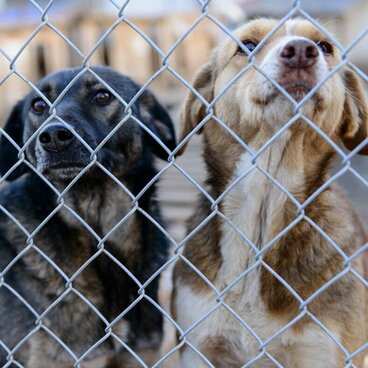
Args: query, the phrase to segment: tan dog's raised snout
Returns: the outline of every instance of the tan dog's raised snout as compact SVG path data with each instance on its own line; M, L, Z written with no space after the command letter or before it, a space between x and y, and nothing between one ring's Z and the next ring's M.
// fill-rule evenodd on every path
M309 40L302 38L297 38L288 42L281 50L279 57L279 77L278 82L285 90L297 100L299 100L315 86L318 82L317 73L317 65L320 53L316 44Z
M281 52L279 57L285 68L290 69L306 69L312 67L316 62L319 56L319 51L316 44L308 40L304 39L297 39L289 42L284 46Z
M270 79L262 81L262 77L256 76L256 80L260 80L260 85L253 94L266 94L266 100L272 101L278 96L278 92L273 88L271 79L275 80L288 93L296 100L299 101L316 85L328 75L328 67L324 53L316 42L303 36L292 36L288 36L281 37L270 45L270 48L261 61L260 66ZM322 89L317 91L317 95L330 93ZM310 104L308 109L311 111L315 108L314 104Z

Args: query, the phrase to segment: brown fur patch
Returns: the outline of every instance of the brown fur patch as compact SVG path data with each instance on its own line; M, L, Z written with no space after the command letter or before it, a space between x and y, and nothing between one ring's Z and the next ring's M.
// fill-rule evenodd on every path
M235 352L241 350L241 346L229 342L225 337L221 336L215 336L207 339L207 340L200 349L209 361L217 368L238 368L242 366L244 362L241 361Z

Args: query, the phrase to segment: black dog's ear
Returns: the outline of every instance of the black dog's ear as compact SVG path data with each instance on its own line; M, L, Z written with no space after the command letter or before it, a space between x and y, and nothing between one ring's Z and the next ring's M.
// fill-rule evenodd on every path
M148 127L166 146L171 151L175 149L176 145L175 131L173 123L165 108L160 104L156 98L150 91L146 90L138 99L141 114ZM165 161L168 157L167 152L150 136L150 141L152 142L153 152L159 157Z
M24 126L22 116L23 101L19 101L13 109L3 129L21 148L23 145L23 134ZM18 154L19 152L3 133L1 134L0 141L0 175L2 176L6 174L18 161ZM28 169L25 164L20 164L5 180L12 181L16 179L25 173Z

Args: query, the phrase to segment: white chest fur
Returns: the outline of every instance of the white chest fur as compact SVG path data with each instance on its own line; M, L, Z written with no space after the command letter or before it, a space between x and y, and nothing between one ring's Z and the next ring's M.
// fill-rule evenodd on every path
M252 157L246 152L238 162L233 180L248 172L229 192L223 201L223 213L231 221L232 225L242 232L253 243L253 247L230 225L224 223L222 229L221 250L223 262L217 274L215 285L220 292L227 287L238 277L248 269L252 269L227 291L222 299L248 326L252 331L247 330L230 312L216 302L216 294L196 294L188 287L179 286L177 292L177 306L180 326L187 330L203 317L207 316L193 331L188 337L197 347L211 336L220 336L237 346L242 346L233 353L239 356L239 361L244 363L259 354L259 343L253 333L263 341L267 340L283 327L285 323L268 314L260 296L260 280L261 266L253 266L257 262L255 249L259 249L270 241L270 226L287 199L287 195L256 167L250 170L253 166ZM288 367L307 367L311 362L294 361L292 356L286 353L288 347L303 341L301 353L310 348L314 351L309 356L318 356L318 350L322 350L322 360L313 362L315 367L329 367L330 358L321 347L326 343L331 353L333 349L321 332L313 328L308 331L304 337L296 336L289 329L275 342L267 347L267 351L280 359ZM283 162L286 146L289 136L287 131L257 159L257 165L268 173L284 188L290 192L299 185L298 178L295 174L288 172ZM183 355L183 367L202 367L203 361L190 351ZM254 367L273 367L275 366L268 358L262 358ZM209 316L208 313L216 305L220 306ZM315 347L315 341L319 341L320 347Z
M262 248L269 240L269 231L272 220L275 214L285 203L287 196L261 169L268 173L272 178L284 187L289 190L291 186L291 175L283 168L282 160L289 135L287 131L257 158L255 166L252 162L252 156L245 152L237 164L233 180L245 176L228 194L223 201L223 210L224 214L234 226L223 225L221 246L223 261L223 266L218 276L226 285L243 271L254 263L255 257L254 248ZM245 236L243 237L236 231L234 227L242 232ZM246 238L253 244L253 249L249 243Z

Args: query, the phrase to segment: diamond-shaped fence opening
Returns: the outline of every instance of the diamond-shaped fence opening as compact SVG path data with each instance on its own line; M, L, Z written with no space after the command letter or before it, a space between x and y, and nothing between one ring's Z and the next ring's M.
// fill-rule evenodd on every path
M365 21L368 8L364 1L317 4L307 1L276 2L270 9L268 1L164 1L155 3L143 0L69 1L30 1L0 2L0 60L1 115L0 136L0 359L1 367L184 367L285 367L368 367L368 248L366 199L368 192L367 162L359 154L368 151L368 101L365 93L368 28ZM279 20L256 20L250 27L234 29L256 14L273 15L279 12ZM321 21L317 15L335 15L335 22ZM342 195L336 184L342 184L349 196Z

